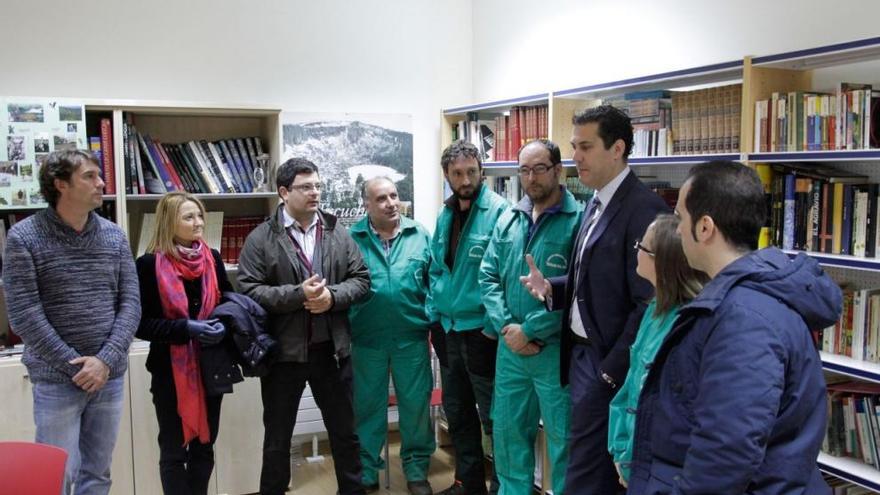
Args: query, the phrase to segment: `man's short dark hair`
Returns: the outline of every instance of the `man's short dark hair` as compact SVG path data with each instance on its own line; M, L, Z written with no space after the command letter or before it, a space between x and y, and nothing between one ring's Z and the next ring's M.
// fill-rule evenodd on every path
M480 153L476 146L469 142L464 140L457 140L451 144L443 151L441 159L441 165L444 173L448 172L449 165L462 158L470 158L476 160L479 169L482 169L482 165Z
M696 165L690 169L688 179L690 186L684 205L691 218L691 231L696 241L696 222L705 215L711 217L715 225L727 241L741 251L757 250L759 234L766 218L764 190L758 175L754 170L740 163L731 161L712 161Z
M293 183L297 175L302 174L306 175L319 173L317 166L312 162L304 158L291 158L282 164L279 168L276 175L276 188L284 187L289 189Z
M602 140L607 151L619 139L623 140L625 147L622 160L626 162L632 150L633 144L633 130L630 118L625 112L611 105L602 105L577 112L573 115L572 124L576 126L582 126L591 123L598 123L598 135Z
M60 196L60 192L53 182L57 179L70 183L73 172L86 162L91 162L100 168L101 164L95 155L83 150L61 150L50 153L41 164L39 175L40 192L43 197L53 208L57 206L57 202Z
M560 147L548 139L541 138L539 139L533 140L526 143L520 148L517 155L518 161L522 151L522 150L531 145L539 145L544 148L548 152L550 159L550 165L557 165L562 163Z

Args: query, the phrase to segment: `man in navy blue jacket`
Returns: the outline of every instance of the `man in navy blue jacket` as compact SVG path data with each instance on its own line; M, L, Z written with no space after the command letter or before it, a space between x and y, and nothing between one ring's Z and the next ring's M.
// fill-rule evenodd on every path
M830 493L815 464L826 426L826 397L820 359L809 331L824 328L838 319L842 299L840 290L814 260L801 253L792 260L775 247L756 251L758 235L766 214L762 186L754 170L735 162L712 162L695 166L681 189L676 213L681 219L679 231L689 264L713 277L698 297L680 311L679 318L658 352L640 398L635 435L634 455L629 490L630 494L809 494Z
M618 386L624 382L629 366L629 347L633 342L647 302L653 295L651 284L636 274L636 252L631 248L658 214L669 210L662 199L643 184L627 165L633 142L633 133L630 119L624 112L610 105L603 105L574 114L572 138L573 157L581 183L596 190L575 236L568 274L545 280L528 255L531 274L521 279L535 297L547 300L549 310L563 310L560 359L562 385L569 385L572 413L569 437L569 461L565 482L565 493L571 495L613 495L623 491L607 447L609 404Z

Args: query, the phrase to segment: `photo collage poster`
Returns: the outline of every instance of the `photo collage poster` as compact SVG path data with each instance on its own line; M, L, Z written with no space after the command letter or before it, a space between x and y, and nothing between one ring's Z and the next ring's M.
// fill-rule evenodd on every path
M40 193L38 177L40 165L50 152L66 149L88 149L84 106L81 102L44 98L0 98L0 135L3 145L0 149L0 209L10 209L40 206L47 204Z
M348 228L362 218L366 214L360 192L363 181L380 176L387 177L395 182L401 202L401 214L413 218L413 149L412 116L407 114L375 114L286 112L282 113L282 163L293 157L305 158L313 162L318 168L323 186L321 197L321 208L337 217L342 225Z

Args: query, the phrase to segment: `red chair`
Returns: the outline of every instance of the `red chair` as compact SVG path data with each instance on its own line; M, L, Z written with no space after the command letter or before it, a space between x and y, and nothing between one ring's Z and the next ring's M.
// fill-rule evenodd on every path
M64 480L65 464L68 456L65 450L55 446L28 442L0 442L0 489L0 494L57 495L61 493Z

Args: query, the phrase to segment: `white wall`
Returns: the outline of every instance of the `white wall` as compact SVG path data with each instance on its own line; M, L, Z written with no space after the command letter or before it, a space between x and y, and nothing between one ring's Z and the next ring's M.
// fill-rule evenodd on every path
M448 107L565 88L741 58L745 54L763 54L879 35L880 1L852 0L834 6L826 0L745 0L731 1L679 0L580 1L574 0L237 0L82 0L0 0L0 68L0 95L144 99L268 104L295 111L408 113L413 115L416 217L431 228L439 205L439 109Z
M474 42L473 101L487 101L562 89L738 59L746 55L761 55L879 36L880 2L873 0L851 0L836 3L825 0L580 0L473 0ZM457 106L461 101L449 101L444 107Z
M440 202L439 143L440 108L447 102L471 99L471 3L467 0L437 1L425 0L107 0L1 0L0 5L0 28L4 41L0 46L0 95L171 100L277 105L286 110L367 113L407 113L413 116L416 217L431 228Z

